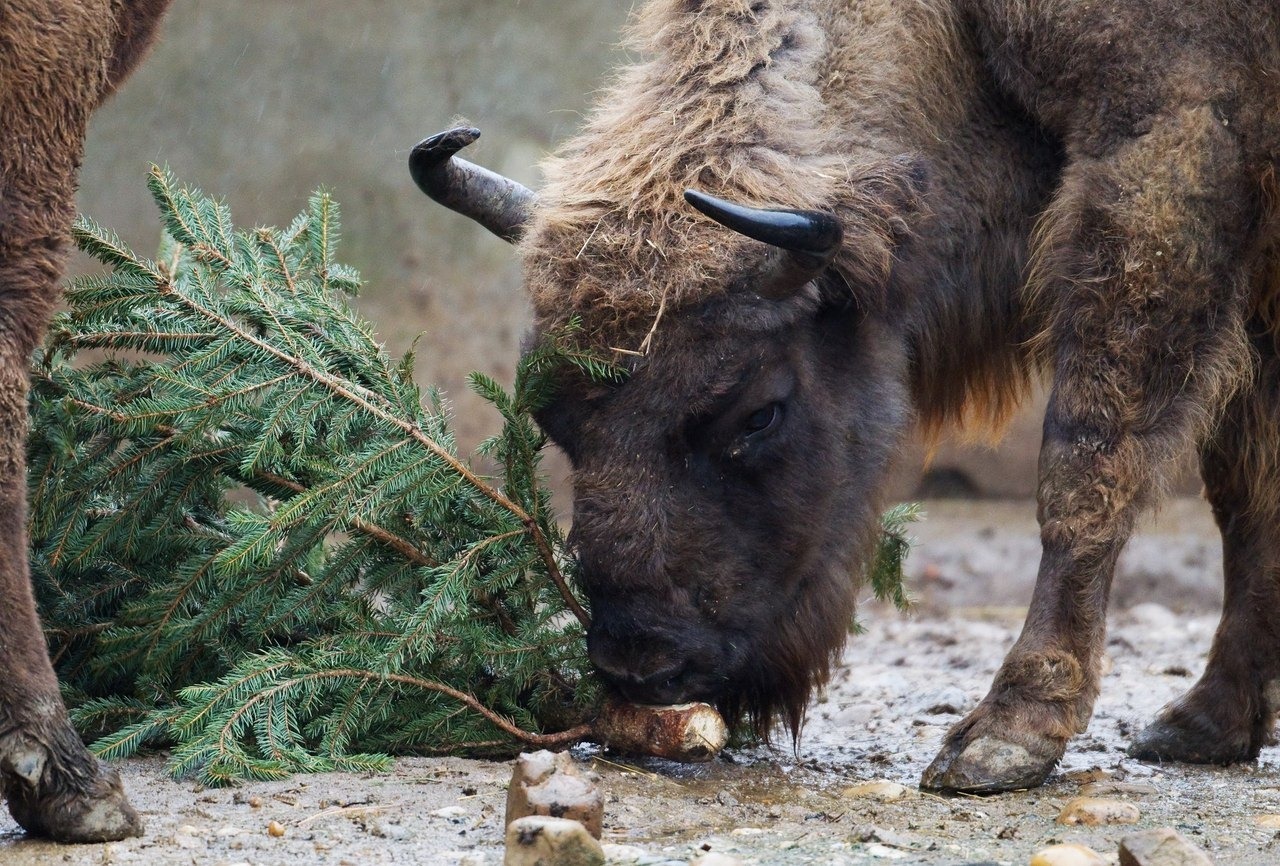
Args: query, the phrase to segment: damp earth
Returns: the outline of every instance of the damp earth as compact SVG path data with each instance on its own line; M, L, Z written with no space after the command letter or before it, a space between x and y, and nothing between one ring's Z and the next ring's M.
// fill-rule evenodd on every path
M616 863L683 863L709 850L757 864L1026 864L1035 852L1055 843L1085 844L1115 862L1119 840L1136 829L1171 826L1208 852L1218 865L1280 863L1280 748L1267 748L1256 763L1228 768L1144 764L1125 757L1127 740L1165 704L1187 689L1202 670L1220 602L1220 552L1207 505L1190 497L1172 501L1130 542L1120 565L1113 600L1102 694L1087 733L1074 740L1058 772L1040 789L988 798L943 798L919 792L915 785L948 727L979 700L1020 626L1039 556L1033 505L1014 502L931 502L915 534L920 542L907 568L918 604L908 616L871 604L860 611L863 634L853 637L831 685L814 702L800 743L728 751L710 764L694 766L627 761L586 747L574 753L600 773L606 801L604 840ZM130 797L148 821L146 837L111 844L63 848L25 838L5 814L0 820L0 864L37 864L494 864L502 863L502 828L509 764L459 759L405 758L384 775L325 774L211 790L165 776L162 755L126 761L121 768ZM1083 792L1129 802L1139 810L1137 825L1066 826L1055 821L1067 802Z

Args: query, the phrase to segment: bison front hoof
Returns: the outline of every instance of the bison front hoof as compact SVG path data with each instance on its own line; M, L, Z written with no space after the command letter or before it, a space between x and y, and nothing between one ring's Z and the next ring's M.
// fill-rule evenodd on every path
M1253 747L1249 737L1227 737L1211 723L1194 724L1187 720L1160 718L1149 725L1135 737L1127 751L1129 756L1138 760L1153 762L1169 761L1196 764L1213 764L1224 765L1255 759L1261 746Z
M926 790L948 793L993 794L1036 787L1043 783L1062 755L1063 747L1046 739L1030 747L992 736L980 736L972 739L959 738L946 744L922 776L921 787Z
M23 773L21 767L4 775L4 791L11 815L28 833L63 843L94 843L112 841L143 834L144 822L125 797L118 772L94 760L92 765L73 775L71 780L60 785L50 782L50 774L37 772L44 767L32 767L36 774Z

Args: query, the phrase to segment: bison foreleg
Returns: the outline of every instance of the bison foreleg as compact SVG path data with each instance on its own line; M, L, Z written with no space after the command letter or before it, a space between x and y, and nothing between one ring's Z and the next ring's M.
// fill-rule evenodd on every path
M1251 231L1250 196L1235 141L1210 107L1172 109L1150 132L1112 144L1104 157L1080 156L1066 168L1062 188L1045 219L1039 266L1039 297L1049 324L1043 340L1055 371L1040 460L1039 512L1042 540L1041 565L1024 628L982 703L952 731L921 782L926 788L987 793L1039 785L1058 762L1070 736L1085 730L1098 692L1107 603L1115 561L1140 511L1156 498L1177 455L1203 437L1250 367L1243 323L1248 294L1243 269ZM1082 140L1068 149L1080 155L1100 145Z
M1163 710L1158 719L1135 738L1129 755L1142 759L1224 764L1253 759L1271 738L1280 695L1280 550L1280 395L1280 362L1268 324L1256 319L1250 327L1261 362L1254 380L1231 401L1218 428L1202 450L1201 467L1206 492L1222 535L1225 579L1223 613L1203 677L1184 697Z
M0 245L0 788L16 821L31 833L69 842L93 842L120 838L141 832L141 821L124 796L118 776L89 753L68 721L40 628L28 576L26 538L25 438L27 427L27 364L53 304L63 254L61 240L50 238L27 243Z

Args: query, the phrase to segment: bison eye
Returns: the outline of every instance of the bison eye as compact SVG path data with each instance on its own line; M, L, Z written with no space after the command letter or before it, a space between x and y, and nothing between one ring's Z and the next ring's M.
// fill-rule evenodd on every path
M762 433L776 426L781 419L783 412L783 405L779 402L775 402L757 410L747 417L743 426L744 435L750 436Z

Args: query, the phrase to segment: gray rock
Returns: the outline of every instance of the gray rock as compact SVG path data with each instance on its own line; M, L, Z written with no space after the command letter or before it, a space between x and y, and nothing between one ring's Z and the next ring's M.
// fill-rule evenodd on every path
M1205 852L1175 830L1165 827L1134 833L1122 839L1119 850L1119 866L1212 866L1212 861Z

